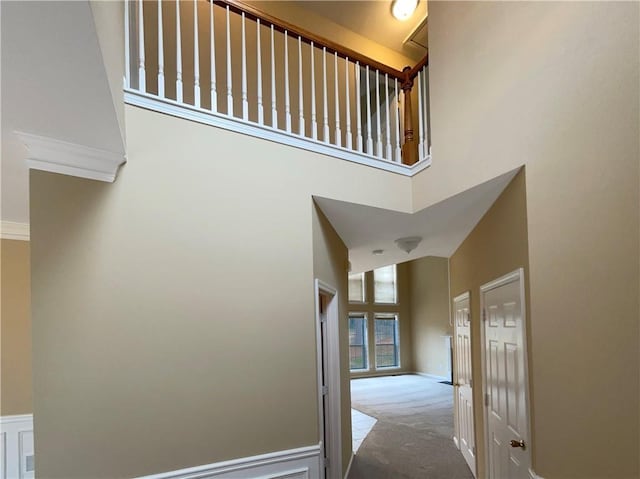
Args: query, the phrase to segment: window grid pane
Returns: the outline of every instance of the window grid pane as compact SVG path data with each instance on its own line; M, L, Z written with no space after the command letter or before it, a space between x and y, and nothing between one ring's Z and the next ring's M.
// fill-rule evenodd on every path
M399 361L398 334L397 320L397 316L376 316L375 321L375 347L376 367L380 368L389 367L399 367Z
M374 302L378 303L393 304L397 303L396 290L396 265L392 265L376 269L373 271L374 282Z
M349 301L352 302L361 302L361 303L365 301L365 273L359 273L357 274L349 275L348 280Z
M357 316L349 316L349 335L350 357L350 370L362 370L367 369L367 350L366 352L367 337L366 318L361 315Z

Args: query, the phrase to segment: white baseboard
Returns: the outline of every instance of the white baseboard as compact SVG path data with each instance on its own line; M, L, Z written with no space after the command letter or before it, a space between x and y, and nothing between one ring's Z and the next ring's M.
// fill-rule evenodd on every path
M321 464L320 462L321 444L317 445L253 456L168 472L140 477L136 479L208 479L213 478L236 479L320 479Z
M354 458L354 453L352 452L344 477L344 479L348 479L348 478L351 468Z
M542 477L535 473L533 469L532 468L528 468L530 469L528 470L530 479L543 479Z
M459 442L458 438L455 436L453 436L453 440L454 444L457 449L460 449Z
M0 479L34 479L34 453L33 430L33 415L16 415L12 416L0 416Z
M425 373L419 372L415 372L412 374L414 374L432 379L440 381L448 381L452 378L448 377L441 376Z

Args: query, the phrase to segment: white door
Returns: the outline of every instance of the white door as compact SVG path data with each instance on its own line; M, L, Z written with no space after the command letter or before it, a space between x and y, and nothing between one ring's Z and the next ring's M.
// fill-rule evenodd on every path
M525 308L523 270L521 269L481 287L481 305L483 313L484 340L485 403L487 426L487 455L488 477L492 479L527 479L531 460L529 444L529 431L526 350Z
M454 298L454 324L455 346L454 389L454 393L456 408L456 430L457 434L456 443L475 477L476 475L476 468L472 388L471 345L471 323L469 297L469 292Z

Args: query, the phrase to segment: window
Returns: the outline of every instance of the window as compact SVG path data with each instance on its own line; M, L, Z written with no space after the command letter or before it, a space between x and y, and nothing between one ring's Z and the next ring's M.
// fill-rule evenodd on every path
M396 283L396 265L389 265L391 266L382 267L374 270L373 274L374 282L374 302L379 303L394 304L397 302Z
M375 327L375 358L376 368L400 367L399 356L398 323L396 314L376 314L374 319Z
M349 275L348 280L349 302L365 303L365 273L359 273L355 274Z
M350 368L352 371L357 370L368 370L367 357L367 320L365 315L361 313L351 313L349 316L349 339L350 361Z

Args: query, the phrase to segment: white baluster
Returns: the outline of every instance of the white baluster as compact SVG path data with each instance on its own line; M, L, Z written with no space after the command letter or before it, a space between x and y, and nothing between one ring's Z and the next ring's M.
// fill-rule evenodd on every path
M417 80L418 88L417 92L418 96L418 131L419 135L418 148L418 162L422 159L424 155L423 149L424 143L423 117L424 111L422 107L422 82L421 71L418 72Z
M395 103L395 108L394 106L395 114L394 124L395 128L395 161L401 164L401 159L400 134L400 113L399 108L400 106L398 92L398 82L397 77L394 81Z
M326 47L323 47L322 55L323 63L323 141L329 144L330 140L329 134L328 115L327 89L326 57Z
M198 19L198 8L197 1L199 0L194 0L193 4L194 12L194 105L199 108L201 105L200 76L199 53Z
M215 42L214 15L213 2L209 1L210 13L210 81L211 110L217 113L217 99L216 76Z
M350 100L349 77L349 60L347 56L345 59L345 78L346 96L345 94L346 102L346 128L345 145L347 149L352 150L352 134L351 129L350 106Z
M357 128L356 139L357 151L362 152L363 150L363 141L361 115L361 99L360 76L360 66L359 61L356 61L355 66L355 75L356 97L356 122Z
M311 73L311 122L312 138L316 141L318 137L317 132L316 103L315 84L314 44L314 42L310 42Z
M373 143L371 131L371 123L370 100L370 80L369 67L367 64L366 69L366 98L367 102L366 104L367 126L367 135L366 152L371 155L373 155Z
M242 106L243 116L242 116L245 121L248 120L248 102L247 79L246 52L246 47L245 12L242 12L241 16L242 22L242 26L241 30L242 36L242 91L241 93L242 97Z
M380 75L379 71L376 69L376 141L376 153L378 157L384 156L382 152L383 148L381 133L380 103L379 81Z
M227 86L227 116L234 116L233 107L232 80L232 73L231 50L230 27L230 13L229 4L226 7L226 52Z
M139 46L138 53L138 65L139 91L146 92L145 62L144 30L143 4L143 0L138 0L138 31L139 35L138 42Z
M425 113L424 120L425 118L424 131L424 151L425 157L430 155L429 128L429 104L428 71L428 66L425 66L423 70L423 78L424 82L423 95L423 104Z
M183 93L182 70L182 59L181 36L180 13L180 0L176 0L176 101L180 103L183 101Z
M336 125L335 138L335 142L336 146L342 146L341 140L340 117L339 99L338 76L338 59L337 52L334 52L334 75L335 97L335 121Z
M131 84L130 65L130 28L129 13L130 5L129 0L124 0L124 20L125 34L124 45L125 50L124 52L125 62L124 69L125 67L124 83L124 87L129 88Z
M256 28L257 42L257 89L258 111L258 123L263 126L264 122L264 110L262 88L262 70L261 47L261 37L260 26L261 22L259 18L257 18Z
M286 131L291 134L291 113L290 108L289 73L288 50L288 38L287 29L284 32L284 59L285 81L285 119Z
M273 128L278 128L278 120L276 102L276 91L275 68L275 60L274 37L274 26L272 23L270 32L271 50L271 89L272 111L272 124Z
M302 37L298 36L298 57L299 73L298 77L299 85L299 134L304 137L305 134L304 111L303 85L302 56L302 43L301 38Z
M164 99L165 93L164 63L163 31L162 10L162 0L157 0L158 10L158 78L158 96Z
M385 101L386 107L386 152L385 159L392 162L392 148L391 144L390 131L390 101L389 88L388 75L389 74L385 73L385 77L386 103Z

